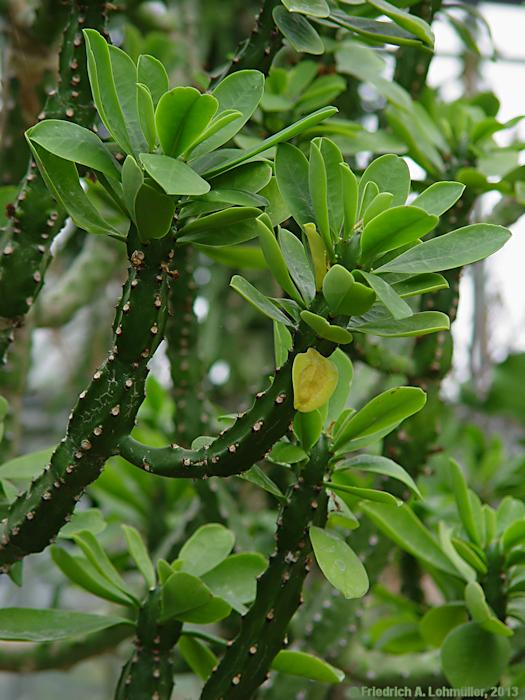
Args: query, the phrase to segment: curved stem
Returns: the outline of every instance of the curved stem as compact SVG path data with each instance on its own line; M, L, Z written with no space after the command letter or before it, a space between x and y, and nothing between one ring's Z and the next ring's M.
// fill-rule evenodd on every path
M258 581L256 598L251 608L242 619L240 632L227 649L219 665L205 685L200 700L249 700L266 678L273 659L282 647L290 620L302 601L302 587L310 566L311 547L308 535L309 524L325 525L327 510L327 497L322 485L329 458L326 440L322 438L315 447L296 484L291 487L287 504L283 508L279 518L276 536L277 544L267 569Z

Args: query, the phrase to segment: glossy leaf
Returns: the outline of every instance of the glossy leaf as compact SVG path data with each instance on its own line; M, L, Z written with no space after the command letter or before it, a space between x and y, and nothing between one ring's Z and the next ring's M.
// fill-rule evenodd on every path
M319 35L306 18L301 15L294 12L289 12L284 6L276 6L273 11L273 18L278 28L296 51L314 54L322 54L324 50L324 45Z
M375 272L401 272L415 274L441 271L463 266L483 259L491 255L502 247L510 237L510 232L504 227L492 224L472 224L424 242L409 250L378 268Z
M420 631L422 636L426 643L435 648L440 648L450 631L468 621L468 617L465 606L462 602L450 602L438 607L432 608L425 613L420 622Z
M122 525L128 548L131 555L150 589L154 588L155 584L155 572L154 567L149 556L148 551L140 534L136 528L126 525Z
M254 601L256 593L256 578L267 568L267 561L261 554L249 552L238 553L228 557L214 568L203 576L203 581L215 595L225 600L236 610L242 614L246 611L245 604Z
M421 209L413 206L397 206L386 210L374 218L365 226L361 238L361 253L364 261L372 261L380 255L415 241L432 230L438 222L438 217L427 213Z
M328 269L328 261L326 248L321 237L316 230L315 224L311 223L306 223L303 228L307 240L314 269L315 282L317 291L321 290L325 275Z
M95 133L75 123L53 119L47 119L31 127L26 133L27 137L47 151L63 159L74 162L103 173L111 178L120 179L120 169L117 162L105 145Z
M397 320L393 319L387 319L375 321L353 322L347 327L351 330L378 336L389 337L399 337L422 336L439 331L448 330L450 327L450 320L445 314L435 311L427 311L413 314L412 316Z
M506 637L513 635L513 631L500 620L496 616L487 603L483 589L477 581L468 582L465 588L465 600L467 607L474 622L478 624L484 629L494 634Z
M218 100L210 94L202 94L193 87L176 87L163 95L160 99L155 112L156 127L161 146L165 155L175 157L179 156L188 150L208 125L218 108Z
M336 469L338 470L355 470L378 474L395 479L405 485L416 495L421 498L421 494L415 482L408 472L401 466L395 462L385 457L377 455L362 454L344 460L338 463Z
M407 198L410 190L410 173L406 162L398 156L391 154L387 154L377 158L371 162L364 172L359 183L359 192L362 197L366 184L371 181L376 183L381 193L390 193L393 195L392 206L396 207L405 204Z
M330 583L348 599L355 598L360 598L367 593L369 586L368 576L364 567L360 560L346 542L334 534L315 526L310 526L309 534L316 560L321 570Z
M309 190L318 230L324 241L326 247L330 250L332 245L331 239L328 204L328 191L327 170L321 152L313 140L310 144L309 175Z
M0 479L21 480L31 480L40 474L54 452L55 447L50 447L23 455L7 461L0 465Z
M397 320L409 317L414 314L411 307L398 295L394 288L380 277L374 274L368 273L363 270L361 273L371 288L375 291L377 298L381 301L391 314L393 318Z
M372 436L378 439L389 432L405 419L421 410L426 402L426 395L421 389L414 387L398 387L388 390L370 400L366 405L349 419L335 436L334 449L338 450L344 445L349 450L358 448L360 439Z
M342 11L333 11L330 16L331 20L340 26L346 29L375 42L385 43L403 46L420 46L421 42L412 34L393 23L389 22L384 22L350 15Z
M140 159L146 170L149 174L163 189L169 195L201 195L207 193L210 189L210 185L185 163L181 161L171 157L159 154L152 154L140 153Z
M443 181L439 182L435 182L426 189L412 202L413 206L419 207L429 214L433 214L439 216L451 208L460 198L465 188L465 184L451 181Z
M286 326L294 327L294 323L270 300L252 285L244 278L235 274L230 282L230 286L234 289L256 309L274 321L282 323Z
M478 544L482 544L480 528L476 520L469 494L469 490L462 469L454 459L449 459L449 471L452 483L452 487L457 507L458 514L465 529L472 541Z
M213 669L218 664L218 659L212 651L198 639L183 634L179 640L177 647L181 655L193 672L202 680L207 680L211 674Z
M398 507L385 504L371 503L362 503L360 507L363 511L375 524L380 530L402 549L410 553L425 565L457 578L458 574L455 568L449 559L444 553L432 534L414 513L410 507L405 504Z
M223 526L215 523L211 523L198 528L182 547L178 557L182 562L182 570L193 575L199 576L211 570L226 558L233 547L235 539L233 533Z
M405 298L421 294L437 291L448 288L448 283L444 276L437 273L423 273L397 282L391 283L396 292L401 298Z
M285 229L279 228L279 245L282 251L286 264L291 276L302 296L306 305L310 305L314 298L316 292L314 275L311 268L303 246L299 238L292 233Z
M335 343L343 345L350 343L352 340L352 335L344 328L340 326L331 324L323 317L307 310L301 312L301 319L314 330L316 334L320 337Z
M457 627L451 631L444 641L441 651L441 661L444 674L453 687L460 688L466 687L479 688L488 688L496 686L507 665L510 655L510 647L507 639L488 632L475 623L471 622Z
M86 510L74 512L70 522L66 523L60 530L58 534L58 538L71 539L80 531L87 530L94 534L98 534L106 529L106 523L100 510L96 508L90 508Z
M327 0L283 0L283 4L289 12L295 12L314 17L328 17L330 13L330 9L326 1Z
M394 21L399 26L418 38L424 43L432 49L434 45L434 36L431 28L428 23L418 16L393 5L385 0L368 0L369 4Z
M161 97L169 89L169 80L166 70L161 62L153 56L149 55L140 55L137 64L137 82L146 85L150 92L155 106L157 105Z
M370 488L356 486L350 483L346 483L348 475L343 472L334 473L332 480L325 482L325 487L335 491L344 501L346 493L360 501L362 500L376 502L398 506L401 502L396 497L389 493L384 491ZM351 500L350 505L354 504Z
M292 650L281 650L272 661L272 669L286 674L307 678L313 681L324 683L339 683L343 681L345 676L344 672L325 661L308 653Z
M275 159L275 168L278 187L293 217L298 224L302 225L315 221L315 215L309 189L309 169L308 160L298 148L290 144L285 143L278 146Z
M121 49L111 44L108 47L113 77L117 96L124 120L125 127L131 148L131 152L137 153L146 149L147 145L141 126L138 110L138 102L137 71L136 66L130 56Z
M205 584L198 578L186 572L176 571L167 579L162 588L162 620L168 620L174 618L179 618L185 613L196 608L203 606L212 600L213 596L211 592Z
M139 236L142 241L146 241L150 239L158 239L164 237L171 229L173 222L173 218L175 211L175 204L171 198L148 184L144 184L137 192L134 203L135 213L135 219Z
M272 229L265 224L263 219L257 219L256 223L259 241L265 259L271 272L276 280L285 291L302 306L302 298L298 292L292 280L281 248L279 245Z
M332 363L337 367L338 373L338 381L337 386L329 401L326 421L328 426L338 418L341 412L346 406L351 386L353 375L353 365L348 355L339 348L336 349L329 358Z
M96 615L66 610L50 609L15 608L2 608L0 612L0 639L10 641L47 642L86 636L93 633L119 625L133 625L130 621L120 617Z
M149 89L144 84L137 84L137 110L139 118L139 122L147 144L150 151L154 150L157 140L155 121L154 103Z

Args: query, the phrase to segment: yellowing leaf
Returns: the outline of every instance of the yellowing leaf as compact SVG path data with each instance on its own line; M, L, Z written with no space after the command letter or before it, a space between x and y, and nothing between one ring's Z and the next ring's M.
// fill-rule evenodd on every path
M294 406L297 411L308 413L324 405L330 398L336 389L338 381L338 371L335 365L313 348L309 348L306 353L297 354L293 364L292 373L294 396Z

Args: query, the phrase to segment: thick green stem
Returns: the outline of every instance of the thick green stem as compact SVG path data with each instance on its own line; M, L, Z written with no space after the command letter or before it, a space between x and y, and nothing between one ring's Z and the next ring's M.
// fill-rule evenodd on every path
M146 601L141 608L138 619L136 637L134 641L135 650L123 669L120 677L115 696L115 700L170 700L174 683L173 678L173 665L171 657L172 651L180 636L182 623L173 621L162 624L158 622L161 612L161 589L155 589L150 592Z
M211 476L229 476L244 472L264 457L278 439L285 435L294 414L292 382L292 366L295 356L315 344L315 335L305 326L301 326L295 337L294 348L289 354L287 362L275 371L273 381L268 389L257 394L253 406L208 446L197 450L185 449L175 445L163 448L150 448L127 436L120 441L120 455L136 466L154 474L176 478L207 478ZM333 344L324 341L316 347L324 354L330 354L334 348Z
M286 633L291 618L302 601L302 589L304 580L310 568L311 547L308 535L308 527L312 524L324 526L327 510L327 496L322 484L329 458L326 440L322 438L313 450L309 461L288 494L288 502L284 507L278 521L277 545L268 568L258 581L256 598L248 613L243 617L239 634L227 650L219 665L205 685L200 700L249 700L266 678L273 659L285 643Z
M9 223L0 238L0 363L4 360L15 327L20 325L42 287L43 279L50 257L49 253L51 242L64 225L65 213L58 209L34 163L31 158L27 174L22 182L15 202L8 207ZM103 31L105 24L105 2L98 1L89 3L79 1L74 3L71 19L65 32L60 57L60 76L57 89L51 92L39 118L74 119L77 124L90 128L94 125L95 114L87 72L84 41L81 29L90 26Z
M44 471L33 483L29 490L18 497L10 507L4 527L0 549L0 565L5 572L12 563L31 553L42 551L53 539L71 514L84 489L97 478L107 459L116 453L119 441L132 430L137 412L143 400L145 380L148 372L147 364L162 339L167 311L167 278L176 274L170 267L173 255L171 236L141 246L133 230L128 237L128 251L131 264L123 295L117 310L114 328L114 345L104 365L96 371L89 387L80 394L79 400L70 417L66 435L56 449Z

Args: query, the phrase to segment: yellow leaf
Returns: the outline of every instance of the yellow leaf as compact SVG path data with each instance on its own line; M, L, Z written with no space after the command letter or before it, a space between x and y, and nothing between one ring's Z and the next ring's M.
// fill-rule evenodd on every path
M338 371L336 365L313 348L309 348L306 353L299 354L295 357L292 370L292 375L294 395L294 406L297 411L308 413L322 406L329 400L336 388L338 381Z

